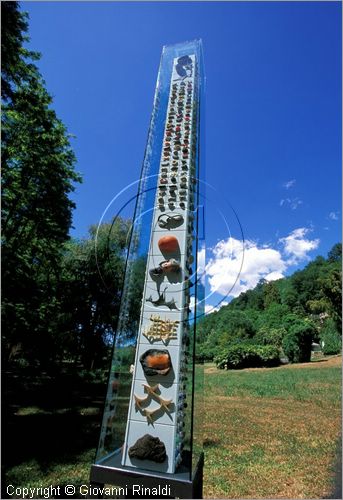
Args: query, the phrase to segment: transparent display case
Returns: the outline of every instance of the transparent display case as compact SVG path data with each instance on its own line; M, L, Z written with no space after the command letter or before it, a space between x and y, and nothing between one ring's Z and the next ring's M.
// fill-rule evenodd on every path
M196 329L197 321L204 313L204 257L205 253L204 222L204 85L202 45L200 40L163 47L154 100L153 109L132 226L120 310L113 348L113 353L96 461L91 470L91 482L119 484L121 475L127 478L138 474L148 481L153 477L172 479L179 483L192 483L202 461L202 419L203 369L197 358L197 347L199 340ZM176 488L174 496L181 497L180 490Z

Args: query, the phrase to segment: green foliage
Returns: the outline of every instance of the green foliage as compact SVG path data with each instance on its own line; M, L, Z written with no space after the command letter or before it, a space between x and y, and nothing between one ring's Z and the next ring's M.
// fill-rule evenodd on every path
M336 243L328 253L328 261L330 262L341 263L342 259L342 244L340 243Z
M44 82L37 68L32 62L40 56L23 48L21 43L28 38L24 34L27 30L26 16L19 12L17 2L2 2L2 54L3 58L2 119L2 224L3 294L3 353L5 361L18 351L31 360L39 358L48 365L54 360L54 349L59 342L55 336L60 305L56 290L61 267L62 245L68 238L74 204L69 197L80 177L75 171L75 157L71 148L66 128L51 108L52 100L45 88Z
M109 354L113 341L119 310L124 274L128 236L131 227L130 221L118 218L112 223L103 223L99 227L91 226L89 230L89 239L71 240L65 244L62 262L62 269L58 290L64 316L60 318L60 332L67 342L61 344L65 351L62 355L71 354L74 360L80 357L84 366L88 368L103 364L103 357ZM142 298L142 289L144 281L145 261L139 259L133 264L132 281L132 287L133 291L129 307L126 329L131 331L132 336L136 331L139 319L140 307L138 307ZM126 331L126 341L130 332Z
M279 289L276 282L272 281L273 282L269 282L265 283L263 290L263 297L264 309L268 309L271 305L276 304L280 304L281 301Z
M316 331L311 323L299 320L293 323L290 327L282 342L282 347L285 354L291 363L309 362L311 358L311 347Z
M232 342L238 339L246 341L253 338L256 332L255 326L253 321L249 316L249 314L239 309L224 307L219 314L214 312L203 319L198 326L199 335L204 339L199 351L198 358L204 361L212 361L218 352Z
M257 326L258 326L258 330L263 329L274 329L281 328L283 325L284 317L285 319L290 312L290 308L284 304L271 303L268 308L260 312L256 320Z
M2 99L6 100L12 99L15 93L15 86L21 82L29 83L31 75L31 71L35 73L36 67L27 62L27 58L34 60L39 59L40 55L36 52L29 51L22 46L23 42L30 40L25 34L28 30L27 14L19 11L18 2L6 1L1 3L1 74L1 87Z
M235 369L251 367L267 367L276 366L280 363L279 356L279 350L275 347L270 345L268 346L247 344L242 342L243 343L229 345L229 348L216 356L215 361L218 368L224 369Z
M285 327L281 326L276 328L264 326L259 329L259 330L256 336L256 341L264 345L271 345L281 349L282 341L285 336L287 332Z
M337 329L335 323L332 319L328 319L325 323L320 335L321 340L322 344L322 350L325 355L331 355L338 354L341 350L342 340L341 335Z

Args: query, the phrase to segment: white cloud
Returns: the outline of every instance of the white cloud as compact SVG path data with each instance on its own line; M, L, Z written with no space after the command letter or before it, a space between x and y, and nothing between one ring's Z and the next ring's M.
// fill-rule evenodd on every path
M224 296L228 295L237 296L242 292L255 287L259 280L268 276L268 280L278 279L283 276L286 266L279 251L265 246L259 247L255 242L247 240L244 244L244 248L242 241L231 238L219 242L212 251L213 257L209 262L206 268L210 286L212 292L216 292Z
M293 180L290 180L284 183L283 186L284 187L287 189L289 189L295 185L296 181L296 179L291 179Z
M286 199L281 199L279 203L280 206L287 205L293 210L296 210L303 202L301 199L297 198L284 198Z
M308 252L315 249L319 246L320 240L316 239L310 240L305 237L311 230L307 228L298 228L291 232L287 237L279 239L279 242L284 245L284 251L287 257L288 257L287 264L290 265L296 264L303 260L309 260Z
M318 247L319 239L310 239L305 236L312 230L306 228L297 228L287 236L277 241L283 245L281 250L273 248L269 245L260 245L251 240L243 242L234 238L219 241L212 250L212 257L205 268L211 292L226 296L236 297L241 293L256 286L261 279L271 281L283 278L288 267L308 259L308 253ZM206 312L212 312L212 306L206 305Z
M284 276L281 272L277 271L273 271L265 276L264 279L266 279L268 281L274 281L283 278Z
M214 312L219 310L222 307L228 305L229 302L225 301L223 301L217 306L215 306L208 304L205 305L205 314L210 314Z
M339 212L335 212L333 211L329 213L329 218L332 220L338 220L339 218Z

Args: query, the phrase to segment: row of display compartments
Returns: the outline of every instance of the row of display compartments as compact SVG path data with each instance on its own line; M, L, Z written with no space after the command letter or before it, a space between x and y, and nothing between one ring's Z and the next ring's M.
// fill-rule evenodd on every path
M166 172L159 175L157 186L160 191L162 186L167 186L170 191L171 186L178 190L186 190L190 192L194 192L196 187L197 181L196 177L187 172L180 172L176 173L172 172ZM188 187L182 187L182 185L186 185Z
M157 203L154 208L155 209L154 220L158 221L157 220L160 215L165 214L170 212L175 214L180 213L182 216L186 213L195 212L195 205L193 201L189 201L184 203L184 205L177 201L176 203L171 204L167 201L164 203Z
M158 176L156 187L156 197L158 197L160 192L165 191L170 191L171 188L178 190L188 191L193 194L196 190L197 180L195 176L188 171L177 171L177 172L173 171L168 172L164 172Z

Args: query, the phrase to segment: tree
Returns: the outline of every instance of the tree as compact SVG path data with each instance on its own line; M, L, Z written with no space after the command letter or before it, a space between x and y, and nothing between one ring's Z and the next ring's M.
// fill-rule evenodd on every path
M341 244L335 244L328 254L328 259L325 266L324 271L317 279L317 291L316 296L310 298L307 304L309 309L315 314L319 315L323 313L333 319L336 325L336 330L341 330L342 314L342 275L341 268L342 248Z
M335 323L332 319L328 319L325 323L320 335L323 353L326 355L331 355L338 354L341 349L342 339L340 334L337 330Z
M17 2L2 2L2 34L3 78L2 98L3 102L2 126L2 209L3 307L3 334L5 359L20 345L23 352L32 357L37 357L48 362L53 355L51 351L57 313L59 306L56 289L60 269L63 243L67 240L72 220L72 211L75 205L69 198L76 182L80 182L81 178L75 171L75 157L70 145L69 138L65 127L51 107L52 99L45 88L45 84L33 61L39 58L38 54L26 50L22 46L28 28L26 15L20 13Z
M291 363L309 362L311 358L311 345L316 332L314 328L309 322L303 321L296 321L290 328L288 332L284 337L282 343L283 351Z
M66 342L64 346L66 351L61 354L73 353L73 360L81 360L86 369L94 368L97 364L103 367L103 358L107 356L113 343L121 299L127 249L128 235L132 225L129 220L118 218L112 223L104 223L97 227L93 225L89 230L89 238L80 240L72 240L66 243L63 256L62 269L59 285L59 294L63 312L63 316L60 322L60 329ZM146 263L145 258L138 258L133 262L130 280L128 308L125 322L126 338L135 335L138 329Z
M336 243L329 252L328 255L328 261L331 262L336 262L340 263L342 260L342 244L340 243Z
M1 91L3 100L7 100L14 97L15 86L23 81L28 82L31 75L31 68L35 73L35 67L30 64L25 59L30 58L36 61L40 55L36 52L29 51L22 46L24 41L28 41L28 37L24 35L28 31L27 14L19 12L18 2L6 1L1 3L1 60Z
M280 302L280 295L278 287L274 280L270 282L267 282L264 286L264 309L268 309L269 306L273 304L279 304Z
M278 348L281 348L283 339L287 333L285 328L281 326L277 328L271 328L266 326L262 326L256 335L256 342L265 345L272 345Z

